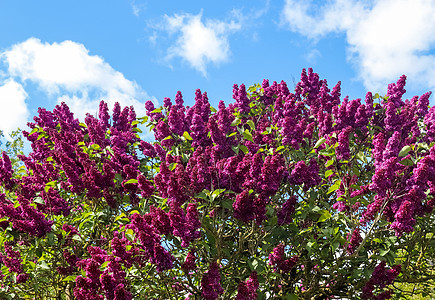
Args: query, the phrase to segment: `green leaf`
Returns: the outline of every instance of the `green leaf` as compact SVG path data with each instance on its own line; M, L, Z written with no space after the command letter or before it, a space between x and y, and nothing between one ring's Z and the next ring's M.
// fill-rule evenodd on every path
M239 152L239 147L237 146L233 146L231 147L233 151L234 151L237 156Z
M177 167L178 163L171 163L169 166L169 170L172 171Z
M100 145L96 144L92 144L90 147L94 150L98 151L102 149L101 148Z
M255 131L255 125L253 121L252 120L248 120L247 123L253 131L254 129Z
M153 113L161 113L161 108L157 108L152 111L150 112Z
M219 195L222 193L224 193L226 189L217 189L213 191L211 197L212 197L212 201L213 200Z
M224 199L222 202L222 207L226 208L227 209L231 210L232 208L233 201L230 199Z
M80 126L84 128L87 128L87 125L83 123L79 123L79 127Z
M76 280L77 276L78 275L72 275L68 276L61 281L63 281L72 282Z
M123 184L131 184L138 183L138 180L136 179L130 179Z
M326 210L325 209L320 217L319 216L318 222L323 222L331 218L331 216L332 216L330 212Z
M192 138L186 130L183 134L183 137L187 140L194 140Z
M203 192L198 193L200 194L195 195L196 198L207 200L208 198L207 194Z
M38 128L36 127L34 128L33 128L31 132L28 134L31 135L34 133L38 132Z
M280 154L282 150L286 148L282 145L276 148L277 153L278 151Z
M327 168L333 164L335 162L333 161L335 160L331 159L327 161L325 165L326 169Z
M335 252L338 248L340 245L341 244L337 241L333 242L331 246L332 250L332 252Z
M401 149L399 153L399 157L403 157L407 155L410 150L412 149L411 146L407 145L405 146Z
M399 163L406 166L413 166L414 164L412 160L410 159L403 159L405 160L401 160Z
M231 127L232 125L233 127L239 125L241 122L242 121L238 118L237 118L231 123Z
M41 204L45 204L45 201L40 197L35 197L33 200L33 202Z
M325 156L333 156L335 153L335 149L333 148L329 149L324 149L319 151L319 154Z
M49 270L50 268L45 261L41 261L38 265L41 269Z
M246 129L243 133L244 138L252 142L254 142L253 139L252 134Z
M316 149L323 144L326 140L325 138L321 138L321 139L317 141L314 147Z
M41 132L38 136L37 140L39 140L45 137L46 135L44 131L42 134Z
M245 153L243 154L247 154L249 152L248 148L244 145L240 145L239 148L241 150Z
M340 188L341 180L337 180L328 190L327 194L329 194L335 191Z
M327 170L325 173L325 177L328 177L334 173L334 171L332 170Z
M379 256L385 256L390 251L389 247L388 249L384 249L380 250L379 254L381 255Z
M38 247L37 249L36 247L35 254L38 258L40 258L42 257L42 248Z
M81 241L83 239L78 235L77 234L73 236L72 239L77 241Z

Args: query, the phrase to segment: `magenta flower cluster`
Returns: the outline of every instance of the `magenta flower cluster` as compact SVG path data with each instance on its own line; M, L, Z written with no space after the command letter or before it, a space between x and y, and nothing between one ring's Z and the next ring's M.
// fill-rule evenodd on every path
M220 295L224 292L220 282L221 278L219 271L219 266L215 261L210 264L209 270L205 272L203 276L201 281L202 297L207 300L213 300L218 299Z
M297 255L292 256L288 258L286 254L285 253L285 246L282 242L274 248L272 253L269 254L269 265L273 266L274 271L276 272L280 272L287 273L296 266L297 263L299 259L299 256Z
M76 277L76 285L74 289L74 296L79 300L91 299L100 300L106 299L111 300L132 300L132 295L126 288L127 283L125 278L126 274L121 265L119 260L109 254L104 250L98 247L94 247L90 246L88 249L91 258L81 260L76 263L79 268L85 271L86 277L80 276ZM107 267L104 271L101 271L101 267L104 262L108 262Z
M197 243L212 240L208 223L224 215L228 223L257 228L273 220L273 226L285 231L300 222L300 211L316 196L327 195L321 204L347 215L354 213L360 219L342 242L343 252L351 255L362 245L361 229L381 215L398 236L412 232L419 218L432 212L435 202L435 148L429 145L435 141L435 108L428 109L430 93L404 101L406 76L402 76L397 83L389 85L387 95L375 105L372 93L367 93L364 104L361 99L340 101L341 94L340 81L330 90L326 82L310 69L303 71L293 94L284 83L264 81L256 91L248 93L245 84L233 86L234 105L219 101L218 110L211 107L207 94L197 90L193 107L185 106L181 92L177 92L174 103L167 97L159 109L149 100L145 105L149 125L154 133L155 142L141 141L135 109L115 104L111 116L106 102L101 101L97 116L87 115L83 123L74 117L65 103L59 105L51 112L41 108L24 135L31 143L32 151L28 156L19 156L25 167L22 176L14 173L10 159L4 151L0 163L0 227L27 241L48 237L66 250L56 258L55 268L61 277L76 275L74 295L77 299L132 299L132 288L127 278L129 268L150 266L163 277L178 265L186 278L198 270L201 296L206 299L217 299L225 292L220 283L224 268L216 257L202 258ZM401 270L400 265L389 269L381 262L376 268L363 290L365 299L388 299L391 295L390 289L374 295L375 289L383 289L394 281ZM269 267L279 276L287 276L299 264L301 253L279 241L269 255ZM1 262L16 276L17 284L30 280L19 251L14 251L10 243L4 242ZM256 271L239 283L236 299L256 299L259 284ZM78 216L84 208L92 210L94 223L101 222L98 233L86 238L87 230ZM360 183L358 177L340 172L353 165L360 174L374 174ZM357 166L351 164L361 156L361 149L368 150L369 161ZM306 223L323 223L316 214L310 212ZM185 251L181 256L171 253L172 247ZM339 188L328 192L332 182L340 182ZM313 237L319 245L324 242L315 232ZM171 287L175 290L184 290L181 282ZM59 227L58 219L72 221ZM107 215L123 212L116 220ZM84 242L89 246L85 250L78 247Z
M401 265L396 265L391 268L386 268L386 263L387 262L383 261L376 266L372 274L370 279L363 288L362 299L372 299L379 300L390 299L392 295L392 290L388 289L376 295L373 293L376 288L383 289L388 285L392 284L397 276L401 273Z
M258 277L257 279L257 274L254 270L254 272L252 272L248 279L239 283L238 290L236 298L236 300L254 300L258 298L257 290L259 286Z

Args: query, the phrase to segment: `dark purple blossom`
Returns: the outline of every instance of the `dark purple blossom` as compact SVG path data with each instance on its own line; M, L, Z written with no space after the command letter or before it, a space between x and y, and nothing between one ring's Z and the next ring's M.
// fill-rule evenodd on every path
M254 200L255 199L254 194L245 189L241 193L236 196L236 200L233 202L234 216L234 217L246 223L250 221L255 219Z
M362 239L359 228L355 228L352 233L351 235L348 234L348 237L349 243L347 246L347 252L351 254L352 253L356 250L361 243L362 241ZM350 240L349 237L350 236Z
M297 255L291 257L287 259L286 256L285 251L285 247L283 243L280 243L274 248L272 253L269 254L269 265L273 266L274 270L274 272L278 272L287 273L292 269L294 268L299 258Z
M259 286L258 277L257 279L257 274L254 270L254 272L252 272L250 276L246 282L244 281L240 282L239 286L238 287L238 292L236 298L236 300L254 300L258 298L257 290Z
M202 297L208 300L213 300L218 299L220 295L224 293L224 291L220 283L221 276L220 276L218 263L212 262L210 265L209 270L205 272L201 280Z
M349 210L349 206L348 205L347 206L345 201L338 201L333 204L332 208L341 212L343 212Z
M249 105L250 101L247 95L245 85L241 83L240 88L236 83L233 87L233 98L235 101L235 107L242 113L249 113L250 109Z
M374 290L378 287L381 289L383 289L388 285L392 284L397 276L401 273L401 265L396 265L389 269L386 268L386 262L382 261L379 265L376 266L372 274L370 279L362 289L362 299L374 299L378 300L385 299L391 299L392 294L389 290L382 292L377 295L374 295Z
M289 179L290 183L299 185L304 184L304 190L307 190L312 187L320 183L321 179L319 175L319 167L316 159L312 158L308 167L305 162L306 161L301 161L297 162L292 171Z
M196 258L193 250L190 250L186 258L184 263L183 263L181 267L183 271L187 272L192 270L196 269Z
M295 196L291 196L282 206L282 207L277 210L278 225L283 225L288 224L292 222L292 214L293 214L295 210L295 206L297 202L297 198Z
M352 131L353 130L351 126L348 126L345 128L339 133L338 138L338 147L336 148L336 152L337 160L339 161L343 160L347 160L350 158L349 137Z

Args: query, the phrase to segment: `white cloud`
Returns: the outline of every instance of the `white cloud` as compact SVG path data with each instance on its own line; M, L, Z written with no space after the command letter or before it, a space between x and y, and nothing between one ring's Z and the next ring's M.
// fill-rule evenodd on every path
M136 1L132 1L130 4L132 9L133 14L138 18L141 13L142 12L146 10L146 4L144 3L136 3Z
M168 52L167 59L170 60L175 57L179 57L191 65L190 66L199 71L205 76L207 73L206 68L208 63L218 64L228 61L230 54L230 47L228 39L229 35L241 29L240 17L234 15L232 20L226 22L208 19L202 22L202 12L197 15L185 14L180 15L176 14L172 17L165 15L164 20L164 29L170 34L178 34L175 44L169 47Z
M29 117L29 112L26 105L25 101L27 97L27 94L24 89L23 86L12 79L7 79L0 87L0 128L4 133L6 137L11 131L15 130L19 127L24 129Z
M319 57L320 58L322 56L321 52L317 49L313 48L315 49L313 49L309 51L305 54L305 59L306 59L308 63L315 64Z
M59 43L42 43L39 39L31 38L24 42L17 44L0 54L0 58L8 65L7 75L24 83L28 81L35 83L41 90L57 98L58 102L65 101L79 117L83 117L87 112L92 113L97 112L99 100L105 100L111 107L117 101L124 106L134 106L138 114L145 115L144 102L150 98L136 83L125 78L121 72L115 70L99 56L90 54L83 44L70 41L66 41Z
M400 75L406 74L412 83L422 88L435 88L435 56L433 52L435 48L435 2L431 0L379 0L375 1L341 0L328 1L322 6L315 5L308 1L287 0L283 12L283 20L292 30L315 40L319 39L332 32L345 32L348 45L348 59L354 64L366 88L373 90L384 89L387 83L397 80Z

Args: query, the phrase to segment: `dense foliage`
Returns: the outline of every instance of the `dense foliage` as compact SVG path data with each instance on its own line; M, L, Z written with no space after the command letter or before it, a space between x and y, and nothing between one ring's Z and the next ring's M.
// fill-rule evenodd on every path
M326 82L310 69L302 72L301 80L291 93L285 82L252 86L233 85L234 103L226 106L222 100L216 109L210 106L206 93L197 90L193 107L185 107L181 93L176 94L175 103L165 97L163 107L155 108L152 102L146 102L147 116L138 119L132 106L123 108L116 104L111 115L106 104L101 101L98 116L87 115L83 124L76 119L65 104L58 105L52 112L41 108L25 136L31 143L32 150L29 155L15 154L22 162L13 161L5 151L0 162L0 245L1 277L0 298L11 299L268 299L340 299L344 298L383 299L429 293L434 275L433 211L435 188L435 108L429 109L429 93L403 101L405 76L389 86L385 98L367 93L364 104L359 100L340 99L340 82L330 91ZM141 139L141 125L149 127L155 134L154 143Z

